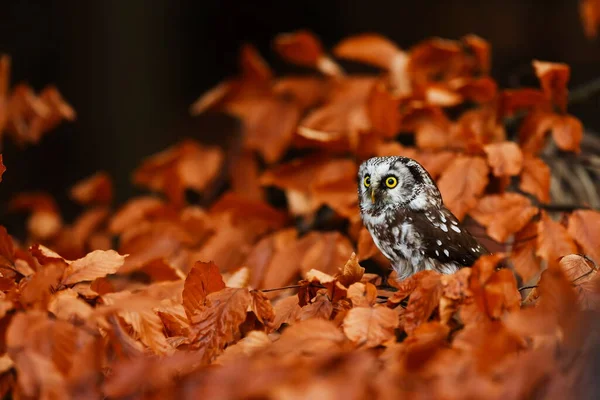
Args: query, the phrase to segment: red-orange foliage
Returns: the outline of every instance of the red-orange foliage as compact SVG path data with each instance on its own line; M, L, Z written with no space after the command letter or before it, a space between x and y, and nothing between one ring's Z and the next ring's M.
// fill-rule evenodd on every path
M74 222L65 223L52 197L44 193L15 194L11 210L29 212L27 239L17 242L0 226L0 392L20 398L403 398L576 398L576 375L587 368L584 353L595 355L589 325L583 324L600 306L600 280L595 262L600 261L600 212L582 209L556 221L545 209L550 199L550 169L539 156L550 136L561 150L578 152L583 130L580 121L567 114L568 66L537 61L533 64L541 89L501 90L490 77L490 45L472 34L456 41L431 38L405 51L379 35L367 34L345 39L331 51L337 57L367 63L382 69L382 74L362 76L347 74L312 33L301 31L276 37L274 48L285 60L315 70L316 76L277 77L252 46L242 47L239 75L215 87L191 106L195 114L217 109L238 116L244 124L243 148L225 177L226 155L222 150L186 140L148 159L133 173L133 182L154 193L112 208L113 191L110 177L101 172L73 186L71 198L87 208ZM404 155L419 160L438 182L446 204L459 218L481 224L493 241L505 242L506 252L483 257L473 266L448 276L425 270L399 282L391 275L388 288L377 274L389 267L359 220L355 176L360 161L375 155ZM22 140L31 140L73 112L53 89L38 97L22 86L7 92L8 58L0 59L0 126ZM228 179L228 190L205 209L187 202L185 190L203 192L218 179ZM525 115L516 141L504 129L505 119L518 113ZM540 284L522 302L515 273L528 282ZM445 108L468 102L474 105L452 120ZM270 203L266 188L283 191L287 204ZM415 135L416 147L406 147L395 141L401 135Z

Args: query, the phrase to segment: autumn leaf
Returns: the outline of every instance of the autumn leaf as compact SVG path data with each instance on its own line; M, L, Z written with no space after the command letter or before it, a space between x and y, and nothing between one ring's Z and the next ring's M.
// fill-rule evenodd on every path
M536 254L551 264L558 262L559 258L565 255L572 254L577 252L577 248L565 227L558 222L551 220L549 216L542 211L540 220L537 225L537 249Z
M217 292L210 293L206 296L205 304L200 306L190 318L191 326L190 340L193 348L204 350L204 360L209 361L221 352L227 344L234 340L235 336L239 333L239 326L246 318L246 311L251 301L251 297L247 289L225 288Z
M524 282L530 282L541 270L541 265L540 260L537 256L536 252L537 244L537 222L530 222L525 227L515 234L514 239L512 253L510 257L516 271L520 275Z
M558 148L567 151L580 152L580 144L583 137L583 126L580 120L570 115L565 115L563 116L557 116L554 120L552 130L552 136Z
M256 316L260 322L266 325L270 325L274 321L276 314L274 309L269 300L265 294L261 292L253 289L250 293L251 297L251 301L250 306L252 311Z
M344 319L343 326L344 333L348 338L359 346L374 347L381 345L395 338L394 330L398 325L398 316L394 311L386 307L381 306L377 306L372 308L361 307L351 309Z
M365 269L359 265L357 257L355 253L352 253L349 259L335 276L341 284L347 287L356 282L360 282L363 276Z
M520 149L515 142L506 142L495 143L484 146L484 149L488 157L488 162L494 175L499 177L504 176L511 176L518 175L521 171L523 164L523 156Z
M541 159L526 154L523 160L523 167L520 179L519 188L525 192L534 195L539 200L546 203L550 201L550 180L551 172L549 166Z
M547 97L560 111L565 112L568 99L568 91L567 86L570 76L570 69L568 65L561 63L554 63L535 60L532 63L536 75L540 81L544 93Z
M441 279L441 275L437 274L429 274L418 281L417 285L410 295L404 318L405 318L404 329L409 335L422 323L427 321L433 312L438 306L442 292Z
M194 265L186 277L183 292L183 305L190 320L196 312L201 309L208 294L219 291L225 288L225 284L217 266L213 262L206 263L198 261Z
M486 227L487 234L493 239L499 242L505 242L509 236L521 230L539 211L537 207L533 206L528 198L516 193L506 193L499 195L491 195L483 197L479 202L475 208L470 211L470 215L479 223Z
M113 193L112 182L109 175L104 172L99 172L79 182L75 186L71 188L71 197L81 204L88 205L92 203L108 204L112 201Z
M597 36L598 32L598 28L600 25L600 5L597 0L581 0L579 3L579 8L580 16L584 29L585 33L588 38L593 38Z
M97 250L90 253L83 258L69 262L63 278L63 284L70 285L78 282L89 281L117 272L124 262L126 256L120 255L113 250L104 251Z
M445 205L461 220L477 203L478 198L483 192L488 182L488 173L489 169L484 159L479 157L460 156L455 159L442 174L438 182L438 186L444 200Z
M568 233L583 249L597 264L600 260L600 212L589 210L576 210L569 216L568 227Z
M326 75L336 76L343 75L341 68L329 57L325 54L321 44L314 34L305 30L301 30L293 33L281 34L276 37L274 43L275 50L285 59L296 64L311 67L315 67Z

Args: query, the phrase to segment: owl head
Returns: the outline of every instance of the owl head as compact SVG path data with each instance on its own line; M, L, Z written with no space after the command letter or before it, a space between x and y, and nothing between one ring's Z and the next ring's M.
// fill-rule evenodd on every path
M428 209L432 207L440 207L442 203L441 195L429 173L416 161L407 157L395 156L370 158L361 164L358 174L358 185L359 205L362 212L374 212L401 207L406 207L416 211Z

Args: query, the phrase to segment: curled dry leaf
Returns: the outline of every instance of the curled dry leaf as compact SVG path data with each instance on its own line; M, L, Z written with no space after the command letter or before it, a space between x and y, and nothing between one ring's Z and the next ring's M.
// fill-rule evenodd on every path
M104 172L99 172L79 182L73 187L71 189L71 197L81 204L87 205L93 203L108 204L112 201L113 193L112 182L109 175Z
M360 282L364 274L365 269L359 265L357 257L355 253L353 252L348 260L335 276L336 279L344 286L348 287L354 283Z
M589 210L576 210L569 216L568 227L568 233L581 247L589 257L593 259L596 263L600 263L600 212Z
M505 242L509 236L521 230L539 212L538 208L533 206L528 198L516 193L506 193L499 195L492 195L483 197L479 202L475 208L471 210L469 214L479 223L487 228L486 233L493 239L499 242Z
M480 157L475 157L459 156L454 160L442 174L438 182L438 186L444 200L445 204L460 220L476 205L488 182L488 173L489 169L484 159Z
M274 43L275 50L286 60L300 65L311 67L318 67L322 60L326 57L321 44L316 36L310 32L304 30L300 30L292 33L280 34L275 38Z
M572 254L577 252L577 248L565 227L558 222L554 221L543 211L540 220L537 225L537 249L536 254L542 258L550 264L557 263L560 257L567 255Z
M113 250L101 251L103 250L96 250L82 258L74 261L67 261L68 267L66 268L62 283L66 285L71 285L79 282L88 281L92 281L110 274L117 272L124 262L126 255L121 255Z
M352 341L358 345L368 347L374 347L382 345L396 337L394 331L399 322L397 314L392 310L383 306L375 306L373 307L360 307L351 309L344 319L343 328L345 335Z
M225 287L225 284L217 266L211 262L207 263L198 261L194 265L186 277L183 292L183 305L186 313L190 319L197 312L201 309L208 294L219 291Z

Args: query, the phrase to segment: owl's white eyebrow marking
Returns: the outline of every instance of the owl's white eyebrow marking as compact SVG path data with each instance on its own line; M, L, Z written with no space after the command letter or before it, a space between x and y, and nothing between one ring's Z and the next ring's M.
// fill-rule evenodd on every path
M442 241L438 239L439 240L436 240L437 245L440 246L442 245Z
M440 224L440 226L439 226L444 232L448 232L448 229L446 225L444 224Z
M449 251L446 249L444 249L444 253L448 258L449 256Z
M458 233L462 232L461 231L460 228L459 228L455 225L451 225L451 229Z

